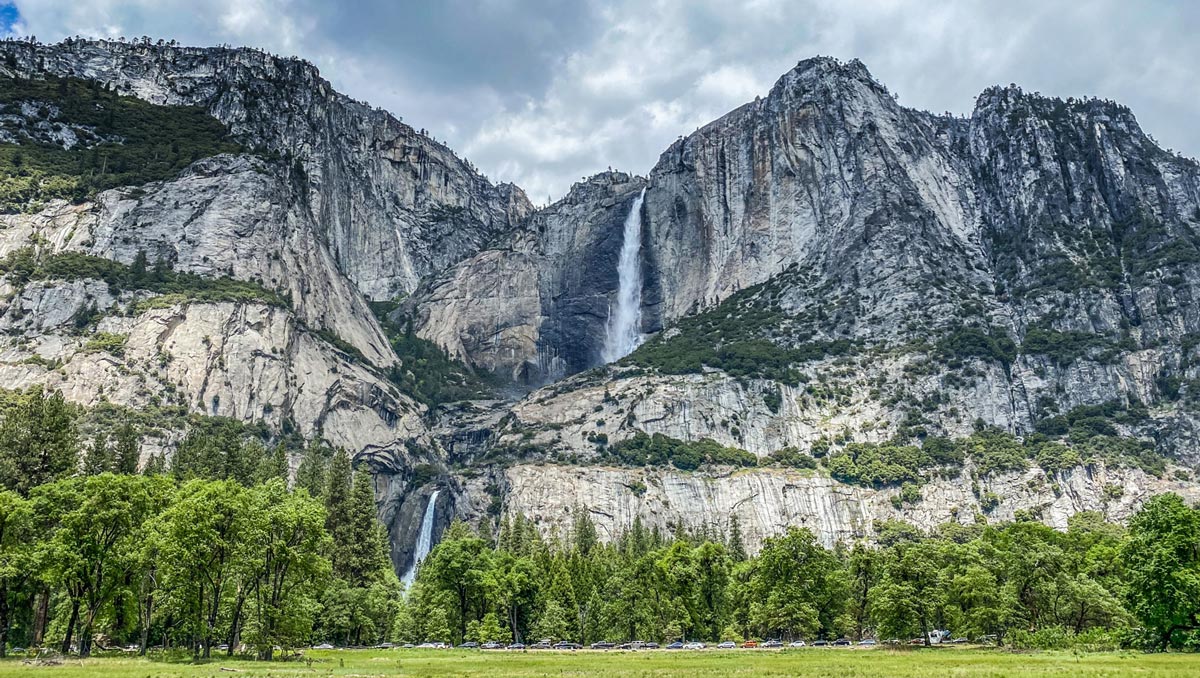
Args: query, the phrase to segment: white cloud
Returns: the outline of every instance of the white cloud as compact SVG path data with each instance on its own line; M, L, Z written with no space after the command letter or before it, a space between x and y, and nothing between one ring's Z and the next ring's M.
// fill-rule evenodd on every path
M1200 59L1200 46L1189 30L1200 22L1200 4L1167 2L1131 4L1110 0L1082 3L1051 0L934 3L923 0L883 0L857 3L838 0L624 0L563 3L550 0L446 0L432 4L366 0L351 3L309 0L18 0L25 30L45 40L71 35L152 35L194 44L248 44L313 60L342 91L392 111L458 149L493 179L516 181L538 201L561 194L583 176L610 166L645 174L671 141L766 91L797 60L817 54L861 59L907 106L969 114L976 94L989 85L1013 83L1060 96L1098 95L1119 100L1134 109L1145 128L1165 144L1200 156L1200 82L1193 72Z

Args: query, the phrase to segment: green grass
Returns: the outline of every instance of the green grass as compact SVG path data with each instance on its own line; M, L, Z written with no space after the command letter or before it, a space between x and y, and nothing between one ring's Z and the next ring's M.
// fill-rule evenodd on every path
M484 676L498 678L513 676L801 676L851 678L1013 677L1030 678L1045 676L1171 678L1200 675L1200 654L1095 653L1075 655L1068 653L1015 653L959 648L919 650L810 648L784 651L754 650L685 652L659 651L629 652L498 652L419 650L311 651L312 666L303 661L273 663L218 659L205 664L172 663L130 658L96 658L83 661L69 660L58 666L31 667L13 659L0 663L0 677L21 676L141 678L219 676L359 676Z

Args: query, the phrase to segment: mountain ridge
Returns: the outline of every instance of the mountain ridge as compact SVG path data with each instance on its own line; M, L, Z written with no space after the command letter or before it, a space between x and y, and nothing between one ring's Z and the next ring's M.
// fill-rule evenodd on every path
M1192 491L1197 445L1195 335L1200 336L1199 172L1195 163L1154 146L1128 109L1105 102L1045 99L1010 87L984 89L969 119L902 108L860 61L802 60L762 96L669 145L646 177L606 171L576 183L564 198L536 211L516 186L492 184L449 150L391 116L335 93L312 65L251 51L72 40L57 46L4 42L0 73L85 78L156 103L199 105L223 122L250 152L203 157L174 179L105 191L76 205L57 201L27 214L4 214L0 252L85 253L131 265L146 251L175 271L250 281L291 300L277 311L251 300L164 299L147 311L134 299L147 290L109 294L88 280L8 285L0 324L12 338L0 368L11 384L51 383L87 406L115 396L134 406L169 397L199 413L266 421L274 429L350 447L371 467L397 570L407 566L425 502L438 487L437 524L455 517L492 522L499 511L526 512L547 532L560 528L575 501L554 486L620 509L604 519L611 534L636 515L650 525L726 523L735 512L753 543L796 521L816 524L821 538L870 537L871 515L932 524L1044 509L1054 520L1097 507L1120 519L1153 491ZM511 381L512 400L427 405L402 390L431 370L424 358L396 354L394 328L437 345L450 356ZM642 348L613 366L599 366L605 324L617 286L622 225L642 189ZM956 462L917 460L879 486L862 485L871 458L910 457L941 438L962 454ZM950 501L940 473L968 473L977 488ZM86 348L101 333L128 337L124 356ZM1087 428L1084 409L1110 405L1103 431ZM69 318L92 304L100 319L74 329ZM656 468L627 472L624 459L660 458ZM126 372L131 376L112 394L96 386ZM1120 500L1104 500L1109 477L1123 489ZM1164 460L1162 468L1139 460L1147 448ZM383 325L367 302L388 302ZM51 297L73 311L48 314ZM1074 451L1070 469L1053 462Z

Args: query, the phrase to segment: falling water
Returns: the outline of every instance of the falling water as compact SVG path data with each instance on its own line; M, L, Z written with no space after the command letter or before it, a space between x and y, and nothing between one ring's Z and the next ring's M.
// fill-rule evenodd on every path
M641 290L642 286L640 258L641 230L641 210L646 189L644 188L633 202L624 223L622 248L620 252L618 265L619 285L615 311L610 311L602 357L605 363L616 361L633 351L643 341L640 333L641 319Z
M402 581L406 593L410 589L415 579L421 561L426 557L431 549L432 535L436 510L436 501L440 490L435 490L430 496L425 510L420 530L413 554L412 562L402 577Z

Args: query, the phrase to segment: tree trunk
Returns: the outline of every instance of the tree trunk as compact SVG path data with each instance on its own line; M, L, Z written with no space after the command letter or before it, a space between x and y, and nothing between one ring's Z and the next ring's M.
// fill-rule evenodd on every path
M80 600L76 599L71 602L71 612L66 629L64 639L61 646L61 652L64 654L69 654L74 633L75 627L78 621Z
M242 624L242 615L245 599L245 595L239 595L235 607L232 619L228 643L227 656L232 657L236 648L240 642L240 635Z
M48 619L49 595L48 589L43 588L37 593L35 605L35 613L33 623L32 644L35 646L41 646L43 642Z
M147 594L146 603L142 608L142 612L144 616L141 621L141 625L139 643L139 656L146 656L148 649L149 632L153 613L153 594Z
M7 655L7 644L10 621L10 612L8 600L8 586L0 586L0 658L5 658Z

